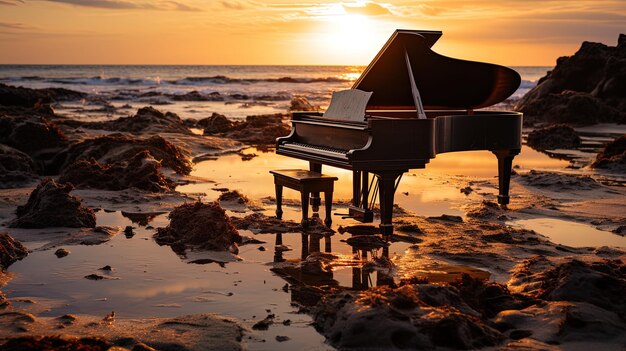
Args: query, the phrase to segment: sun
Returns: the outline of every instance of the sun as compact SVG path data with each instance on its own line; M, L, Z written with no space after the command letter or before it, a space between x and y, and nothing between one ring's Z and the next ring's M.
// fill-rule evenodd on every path
M316 46L326 55L332 56L327 58L335 62L350 64L365 64L371 60L384 41L389 35L390 29L390 25L381 20L368 15L347 13L340 5L335 11L325 14L325 16L319 18L319 25L315 35Z

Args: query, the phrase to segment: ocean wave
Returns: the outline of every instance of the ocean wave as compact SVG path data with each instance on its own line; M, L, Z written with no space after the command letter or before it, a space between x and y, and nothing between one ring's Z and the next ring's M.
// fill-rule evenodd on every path
M537 81L521 80L521 81L520 85L518 89L530 89L536 86L537 85Z
M320 83L335 83L350 82L350 80L336 77L319 77L315 78L311 77L297 78L287 76L275 78L236 78L220 75L215 76L199 77L187 77L179 79L169 80L161 80L159 77L138 79L117 77L103 77L99 76L86 78L84 77L53 77L27 76L3 78L2 81L42 81L56 84L71 85L141 85L145 86L168 85L191 85L195 86L210 85L235 84L274 83L292 83L297 84Z

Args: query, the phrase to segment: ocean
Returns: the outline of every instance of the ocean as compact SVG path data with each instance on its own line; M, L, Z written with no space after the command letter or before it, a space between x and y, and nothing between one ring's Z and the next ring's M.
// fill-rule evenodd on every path
M92 97L83 102L83 112L90 112L89 106L107 103L109 107L109 117L114 117L116 113L125 114L128 110L148 104L169 106L162 109L178 113L184 118L200 118L208 113L217 112L233 118L241 118L248 115L285 112L293 96L305 96L312 104L325 108L333 91L349 88L365 67L361 66L255 66L129 65L0 65L0 83L31 88L59 87L89 93ZM521 74L522 83L510 99L517 99L524 95L552 67L511 67ZM81 106L61 105L70 114ZM107 118L102 114L89 114L94 118Z

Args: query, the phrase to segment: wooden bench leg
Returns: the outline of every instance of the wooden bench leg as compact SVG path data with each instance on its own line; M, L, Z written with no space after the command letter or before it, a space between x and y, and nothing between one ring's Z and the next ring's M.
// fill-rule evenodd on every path
M278 219L282 219L282 213L283 215L282 206L282 194L283 186L281 185L275 184L276 198L276 216Z
M304 191L301 191L301 197L302 215L302 219L301 224L303 228L307 228L309 224L308 216L309 200L309 193L310 192L302 190Z
M324 223L329 229L333 221L332 220L331 216L332 212L332 202L333 194L332 190L330 191L326 191L325 194L325 206L326 214L325 218Z

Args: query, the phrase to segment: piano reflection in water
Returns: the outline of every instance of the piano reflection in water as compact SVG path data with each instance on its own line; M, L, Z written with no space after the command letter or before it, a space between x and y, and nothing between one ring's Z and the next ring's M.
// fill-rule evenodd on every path
M309 161L311 170L321 172L323 164L353 171L353 198L348 215L362 222L373 222L373 203L378 193L380 208L380 232L387 235L393 234L392 215L394 194L403 173L411 169L425 168L426 164L439 153L472 150L489 150L497 157L499 188L498 202L503 206L509 204L509 189L512 161L521 149L522 114L517 112L480 110L506 100L520 85L520 75L513 70L499 65L455 59L438 54L430 48L443 34L438 31L410 30L396 30L377 55L355 82L352 88L372 93L367 103L365 112L360 120L324 117L321 113L297 112L292 113L292 129L289 135L277 139L276 153ZM320 205L319 194L312 194L311 203L314 208Z

